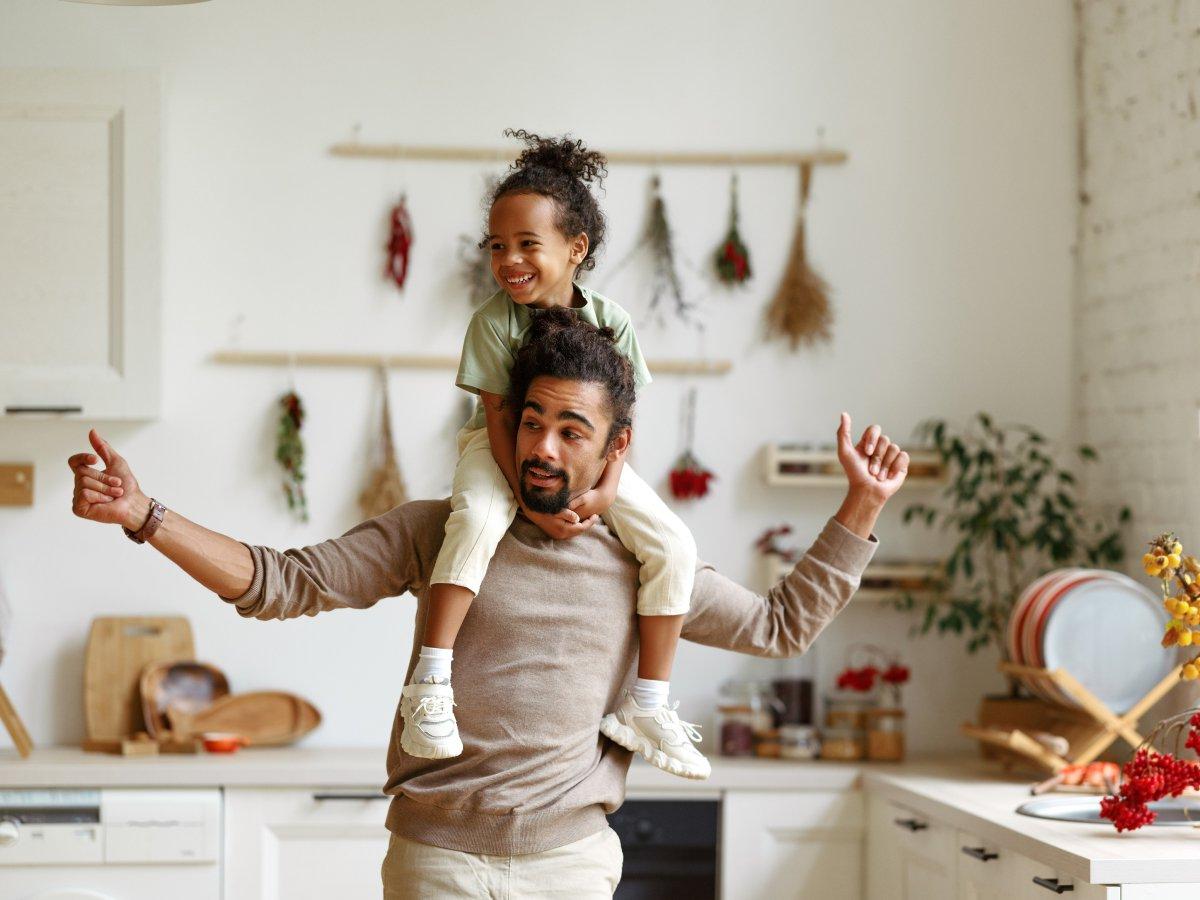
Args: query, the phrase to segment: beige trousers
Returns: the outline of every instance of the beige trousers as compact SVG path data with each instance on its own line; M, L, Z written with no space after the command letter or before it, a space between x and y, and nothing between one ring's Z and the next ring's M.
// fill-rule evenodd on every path
M428 583L447 583L463 586L477 594L497 545L510 526L518 506L507 481L492 455L486 428L474 429L463 428L458 435L459 456L453 480L452 510L446 524L445 537ZM696 563L696 546L690 531L649 485L627 465L623 467L616 500L602 517L622 543L641 563L637 610L640 615L668 616L686 613L690 606Z
M596 900L613 896L621 877L623 857L618 836L611 828L607 827L595 834L561 847L539 853L514 856L490 856L439 848L392 834L382 868L383 900L424 900L428 898L484 898L488 900L523 900L527 898L566 898L570 900Z

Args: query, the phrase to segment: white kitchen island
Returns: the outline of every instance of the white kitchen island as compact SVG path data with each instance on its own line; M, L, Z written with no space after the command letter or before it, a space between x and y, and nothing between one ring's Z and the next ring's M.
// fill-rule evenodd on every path
M928 759L889 764L714 759L711 779L696 783L669 776L636 760L627 781L630 798L720 799L722 804L721 879L722 899L803 897L932 900L937 898L1048 897L1059 888L1077 898L1121 900L1200 898L1200 829L1152 827L1120 836L1110 826L1050 821L1018 815L1014 809L1028 798L1028 779L1003 778L995 767L975 758ZM211 754L126 758L65 748L38 749L26 761L9 752L0 753L0 789L219 787L224 793L224 900L316 897L333 884L344 897L376 896L379 862L385 847L384 748L313 748L245 749L229 756Z

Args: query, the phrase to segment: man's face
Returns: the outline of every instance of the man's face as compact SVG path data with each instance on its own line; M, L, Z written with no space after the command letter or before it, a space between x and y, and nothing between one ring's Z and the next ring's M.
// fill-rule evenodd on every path
M623 429L609 447L608 439L612 421L604 387L599 383L538 376L530 384L517 428L516 457L522 500L534 511L554 514L565 508L570 501L595 486L607 463L624 455L630 439L630 429Z

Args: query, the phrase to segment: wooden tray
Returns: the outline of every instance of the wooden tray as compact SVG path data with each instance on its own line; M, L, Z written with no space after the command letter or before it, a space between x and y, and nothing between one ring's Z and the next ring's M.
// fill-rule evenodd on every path
M98 617L93 619L86 648L84 676L84 706L87 742L119 742L136 732L144 730L139 690L141 673L148 664L164 660L190 659L195 655L190 624L185 617Z
M319 726L321 719L319 711L308 701L296 695L280 691L263 691L229 695L221 698L204 710L189 711L174 704L168 705L167 716L176 739L184 739L208 732L226 732L242 736L248 745L278 745L292 743Z

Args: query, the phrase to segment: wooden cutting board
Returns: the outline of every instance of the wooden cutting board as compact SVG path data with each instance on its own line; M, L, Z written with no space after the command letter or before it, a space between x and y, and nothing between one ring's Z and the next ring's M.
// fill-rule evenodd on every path
M193 659L195 655L190 622L184 617L95 617L92 623L85 654L84 691L84 708L88 742L117 742L144 728L139 691L140 675L147 664L166 660Z
M310 702L296 695L280 691L263 691L229 695L219 698L204 710L190 711L175 705L168 706L167 715L173 734L178 741L209 732L225 732L242 736L248 745L275 745L291 743L318 727L321 721L321 714Z

